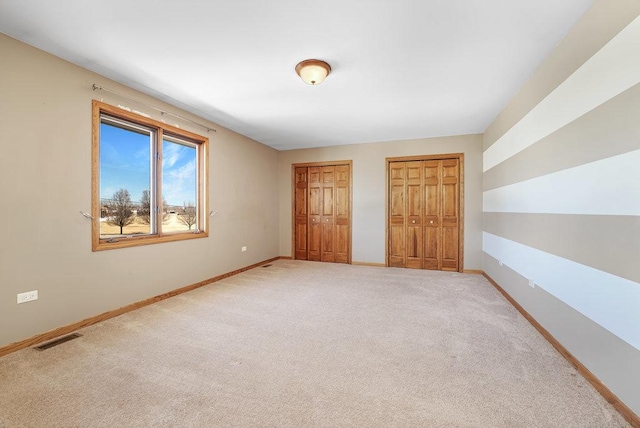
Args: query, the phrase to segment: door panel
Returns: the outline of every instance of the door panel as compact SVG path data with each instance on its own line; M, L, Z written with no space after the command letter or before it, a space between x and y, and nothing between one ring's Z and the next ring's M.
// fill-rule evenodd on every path
M307 196L308 192L307 179L308 168L295 168L295 193L294 210L295 232L294 240L295 244L295 255L296 259L306 260L308 252L307 245L307 236L308 232L307 227L307 209L308 205Z
M349 225L345 221L344 225L339 218L335 226L336 234L334 253L335 262L342 263L348 263L349 237L348 233L349 231Z
M305 260L307 259L307 230L306 223L302 224L296 223L296 236L295 243L296 259Z
M388 258L389 266L398 267L405 267L405 242L406 238L405 227L405 215L406 211L405 196L405 177L406 165L404 162L390 163L389 177L390 181L389 198L389 226L388 247L389 253Z
M335 180L336 184L344 186L348 185L350 181L350 165L335 165L335 175L336 173Z
M425 226L424 230L425 234L425 242L424 249L425 253L423 261L423 269L439 269L439 259L438 255L439 243L439 228L433 227Z
M406 254L405 267L410 268L422 268L423 238L422 224L423 210L423 201L422 197L423 179L422 167L421 162L406 162L406 179L405 184L406 204Z
M334 209L334 201L333 194L334 190L333 186L329 187L323 187L322 205L323 209L322 210L322 216L333 217Z
M322 176L322 183L325 185L330 185L332 186L334 182L334 177L335 167L333 166L326 166L321 168Z
M349 189L346 187L336 187L336 198L335 202L336 210L336 216L343 218L348 218L349 210Z
M394 267L404 267L405 243L405 229L403 224L395 224L391 223L389 227L389 266Z
M334 227L333 223L326 219L326 222L322 223L321 253L321 261L328 262L335 262L334 249Z
M308 191L306 186L306 182L304 183L300 183L304 185L296 188L296 193L295 197L296 201L295 206L295 213L296 217L305 217L306 219L307 213L307 193Z
M440 161L436 160L422 161L425 180L424 194L425 202L425 229L425 244L423 264L423 269L440 269L441 265L440 261L441 247L440 239L441 235L441 220L440 215L441 205L440 201L441 197L441 174Z
M457 227L443 227L443 241L442 270L449 270L458 271L458 265L457 261L458 257L458 249L457 245L458 235L458 231ZM455 242L455 246L453 245Z
M335 216L334 220L335 226L334 261L340 263L349 263L350 211L350 165L337 165L335 168Z
M321 187L320 182L320 170L316 171L315 172L316 168L309 168L309 182L308 180L309 198L308 209L309 215L321 215L321 201L322 203L320 192Z
M442 160L442 226L443 230L442 235L442 270L458 270L458 258L459 238L458 234L459 214L459 178L458 159Z
M395 162L391 164L390 165L390 173L389 177L391 181L396 180L400 180L404 181L405 173L405 163L403 162Z
M315 223L314 219L314 223L310 224L308 230L308 260L316 261L320 261L320 256L321 246L320 242L321 238L321 232L319 223Z
M398 185L393 184L391 190L390 198L391 202L390 212L391 216L404 217L405 213L405 199L404 184Z
M406 256L405 267L409 268L422 269L422 256L421 258L422 250L422 234L420 228L409 227L405 229L406 237Z
M321 209L321 204L322 200L321 195L321 191L320 187L311 187L314 185L310 183L309 194L309 198L308 209L310 217L317 216L319 217L322 214Z
M308 170L308 180L311 184L311 182L318 183L320 182L320 173L321 169L318 167L309 167Z
M334 249L334 213L335 209L334 200L334 190L335 166L324 166L321 170L322 194L322 209L321 226L322 230L321 245L321 261L330 262L335 262Z
M321 229L320 222L321 218L322 200L320 177L322 171L317 167L309 167L308 170L308 254L308 260L317 261L321 260Z

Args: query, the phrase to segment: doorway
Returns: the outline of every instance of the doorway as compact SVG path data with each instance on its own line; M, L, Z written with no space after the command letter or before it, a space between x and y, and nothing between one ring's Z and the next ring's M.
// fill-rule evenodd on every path
M335 161L328 162L297 164L292 165L293 210L292 215L293 259L304 260L343 263L351 263L352 161Z
M386 266L397 267L453 271L463 272L463 214L464 188L463 184L464 158L463 153L394 158L386 158L387 194L387 219Z

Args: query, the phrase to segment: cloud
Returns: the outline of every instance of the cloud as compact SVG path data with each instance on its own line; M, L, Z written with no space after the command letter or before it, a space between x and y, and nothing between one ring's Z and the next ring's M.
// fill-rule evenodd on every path
M162 162L163 168L172 168L182 157L185 152L185 149L189 149L187 147L174 143L170 143L164 142L163 147L163 157Z
M196 202L197 198L196 189L196 160L195 158L181 166L173 169L164 168L163 182L162 186L163 192L163 196L169 205L181 205L185 202Z
M145 146L147 147L142 147L135 152L133 156L137 159L141 160L147 163L149 162L150 153L150 149L149 146Z

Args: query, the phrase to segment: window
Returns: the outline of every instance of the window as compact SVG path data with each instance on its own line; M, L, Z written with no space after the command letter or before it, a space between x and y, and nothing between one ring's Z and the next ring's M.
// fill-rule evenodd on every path
M204 237L208 236L207 229L207 205L206 196L208 139L184 130L93 100L92 193L92 213L94 218L92 236L93 251Z

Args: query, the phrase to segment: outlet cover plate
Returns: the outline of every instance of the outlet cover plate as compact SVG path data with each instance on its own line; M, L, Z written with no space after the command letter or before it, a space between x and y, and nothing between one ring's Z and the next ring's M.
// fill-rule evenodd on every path
M31 301L37 300L38 298L38 290L35 290L31 291L17 294L17 304L25 303Z

